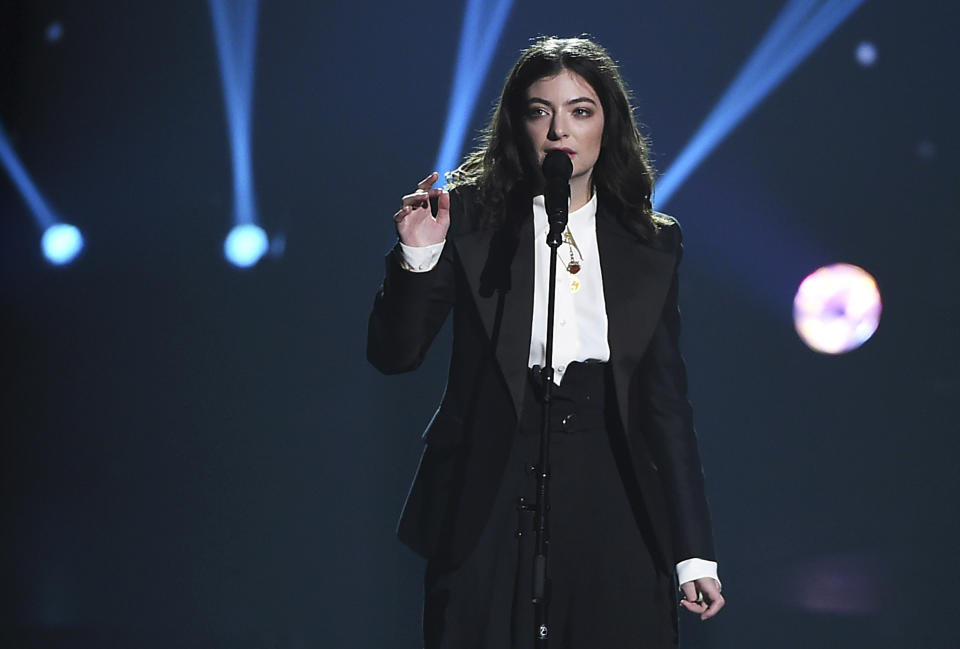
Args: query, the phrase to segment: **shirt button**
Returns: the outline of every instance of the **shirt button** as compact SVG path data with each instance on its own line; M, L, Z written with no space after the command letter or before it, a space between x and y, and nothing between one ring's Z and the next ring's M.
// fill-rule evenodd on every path
M566 320L565 319L561 319L559 322L559 323L561 326L565 326L566 322Z
M424 270L425 268L425 264L421 264L418 266L418 270Z

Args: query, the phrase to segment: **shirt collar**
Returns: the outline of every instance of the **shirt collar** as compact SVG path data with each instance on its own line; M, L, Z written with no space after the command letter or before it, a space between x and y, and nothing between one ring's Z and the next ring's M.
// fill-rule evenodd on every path
M598 201L597 192L595 188L594 190L591 199L579 209L569 213L568 218L568 223L572 229L579 229L583 227L595 226ZM537 232L546 232L548 228L547 216L545 206L545 199L543 195L538 195L533 198L533 210L535 227Z

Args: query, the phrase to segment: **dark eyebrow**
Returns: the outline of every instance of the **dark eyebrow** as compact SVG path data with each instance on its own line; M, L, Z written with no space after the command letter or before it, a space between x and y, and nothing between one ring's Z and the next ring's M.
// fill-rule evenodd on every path
M588 97L576 97L565 102L565 105L570 105L578 103L585 102L596 105L596 101ZM548 100L538 97L530 97L527 103L540 103L552 108L555 106Z

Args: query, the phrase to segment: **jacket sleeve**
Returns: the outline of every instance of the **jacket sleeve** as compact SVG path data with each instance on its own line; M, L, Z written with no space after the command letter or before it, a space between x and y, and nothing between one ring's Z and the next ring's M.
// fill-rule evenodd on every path
M400 264L399 242L385 257L386 270L384 280L376 296L368 324L367 357L371 364L386 375L414 370L421 364L430 345L446 318L455 301L456 285L453 245L447 241L437 264L431 271L416 273L403 269Z
M680 350L681 319L678 304L678 268L682 254L680 227L675 224L669 226L677 259L669 291L657 326L641 365L642 391L646 416L645 436L658 468L672 522L673 553L677 562L694 557L715 561L710 515L705 493L705 484L693 420L692 408L688 399L686 369Z

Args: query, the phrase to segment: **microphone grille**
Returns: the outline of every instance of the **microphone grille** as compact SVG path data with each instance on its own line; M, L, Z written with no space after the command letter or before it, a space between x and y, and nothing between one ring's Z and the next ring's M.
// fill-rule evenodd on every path
M552 179L561 179L568 180L572 174L573 166L568 154L562 151L554 150L547 153L542 164L542 170L544 177Z

